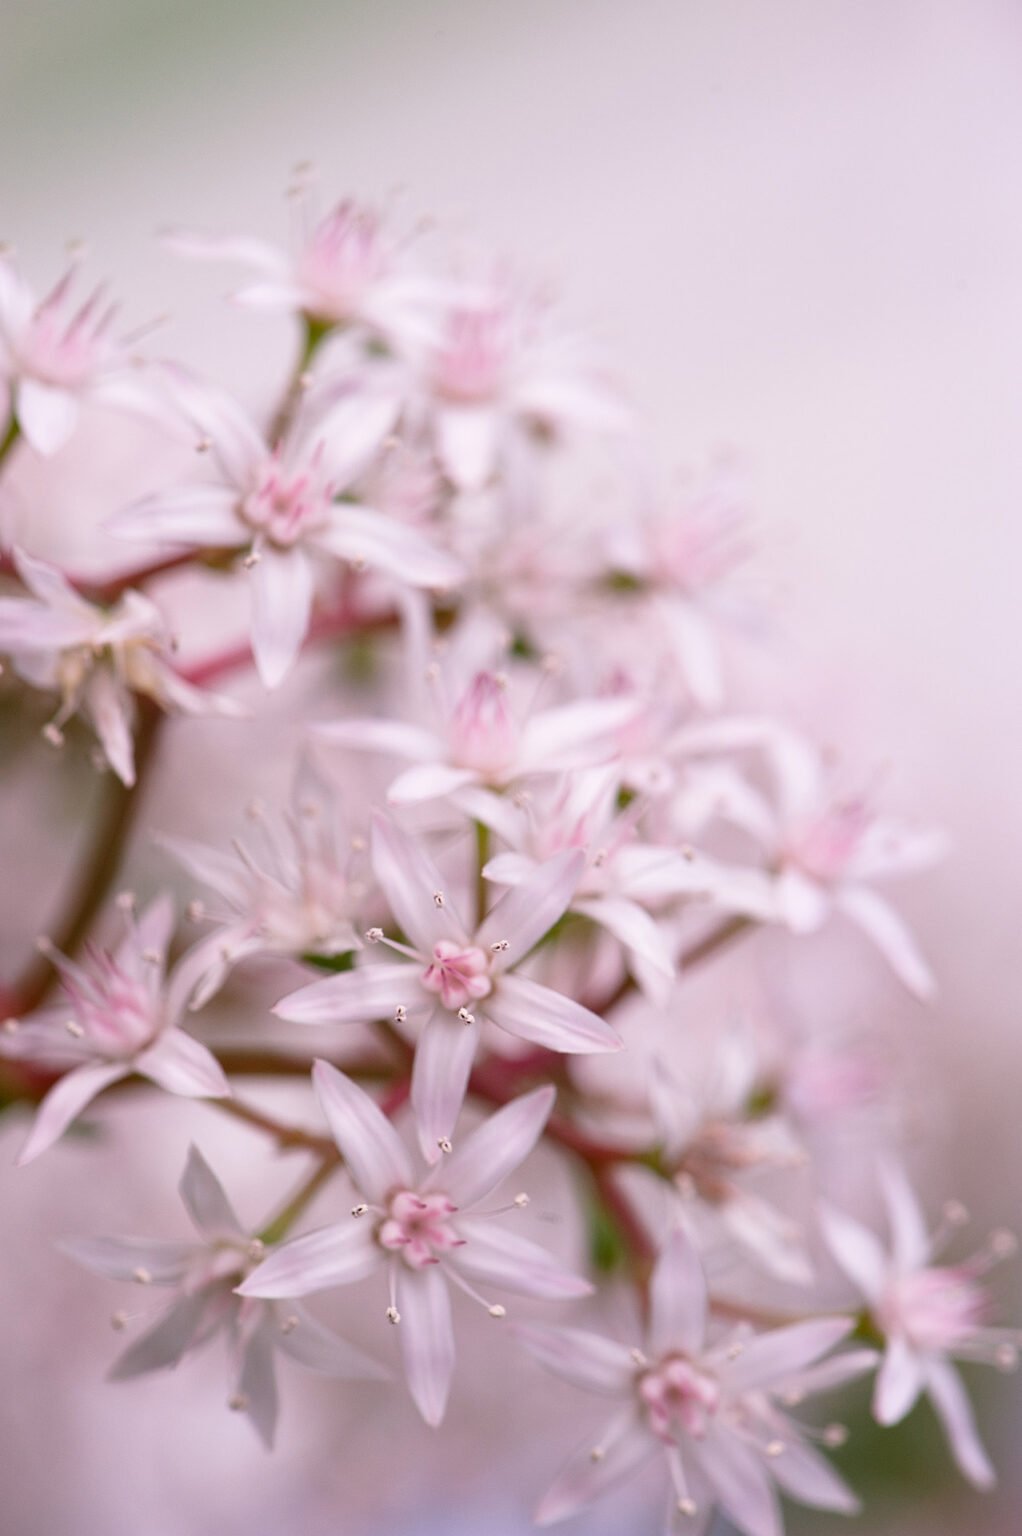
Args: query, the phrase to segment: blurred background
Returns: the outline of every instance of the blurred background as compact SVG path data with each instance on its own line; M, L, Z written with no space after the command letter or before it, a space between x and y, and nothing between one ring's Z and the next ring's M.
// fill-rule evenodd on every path
M941 998L926 1015L879 978L869 994L932 1089L925 1098L932 1196L960 1195L982 1222L1022 1226L1018 1100L1021 1084L1022 706L1018 681L1022 587L1022 190L1022 11L1015 0L630 0L289 0L32 0L2 0L0 230L41 285L57 275L67 239L84 238L123 298L128 324L171 311L158 345L258 397L294 344L289 326L217 306L230 274L178 264L153 238L164 225L285 237L287 179L295 161L315 161L325 193L388 200L548 274L611 346L669 464L735 445L747 458L806 718L845 743L854 762L883 772L887 801L952 832L952 861L898 897L940 972ZM104 1389L110 1298L52 1251L65 1230L153 1232L175 1204L167 1172L194 1123L210 1155L257 1156L257 1143L177 1104L149 1115L144 1139L119 1106L88 1188L69 1191L66 1147L13 1178L20 1126L0 1126L0 1186L4 1233L0 1431L3 1525L14 1536L327 1536L525 1535L528 1508L562 1456L563 1428L590 1406L510 1356L437 1437L382 1395L353 1398L289 1377L281 1449L269 1460L244 1424L222 1412L222 1361L199 1360L171 1379ZM900 1435L862 1442L848 1461L870 1502L858 1529L873 1536L1016 1536L1022 1522L1019 1384L987 1376L978 1384L981 1422L1004 1481L992 1497L971 1496L952 1478L924 1407ZM626 1498L572 1527L595 1533L646 1530L650 1512ZM169 805L187 781L190 726L158 789ZM821 1536L848 1523L792 1516L792 1528ZM1003 1291L1007 1315L1022 1318L1017 1277Z

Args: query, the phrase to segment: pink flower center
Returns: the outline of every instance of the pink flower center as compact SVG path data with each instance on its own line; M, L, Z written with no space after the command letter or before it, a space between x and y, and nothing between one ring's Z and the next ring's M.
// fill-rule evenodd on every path
M806 831L792 846L790 853L792 860L810 876L824 882L833 881L841 877L857 852L872 819L864 800L854 800L832 808Z
M162 1023L157 996L152 988L125 973L110 955L100 954L94 957L94 970L85 984L65 978L65 988L73 1005L74 1023L88 1042L104 1054L115 1058L132 1055L145 1046L159 1033Z
M437 391L452 401L469 404L493 400L500 392L507 366L509 350L508 317L502 306L494 305L460 308L450 316L446 338L435 361L434 374Z
M492 672L479 672L455 706L450 724L450 742L453 759L459 766L470 768L490 777L497 777L508 768L514 759L517 743L517 729L508 703L506 685Z
M973 1335L982 1322L986 1307L984 1292L965 1271L952 1268L929 1268L904 1275L893 1283L884 1301L881 1318L885 1327L903 1331L917 1349L940 1351L952 1349Z
M356 315L367 290L384 273L386 258L376 215L349 202L343 202L319 224L298 262L298 277L301 284L313 290L317 297L316 313L324 320L349 321Z
M453 1011L463 1008L473 1001L486 997L492 990L489 956L477 947L463 948L452 940L436 942L433 952L433 960L421 977L422 984L428 991L438 994L444 1007Z
M278 450L266 463L256 488L246 498L242 506L242 515L250 525L278 547L290 548L306 534L320 527L326 520L331 499L330 488L316 472L319 451L305 468L290 474L285 470Z
M674 1442L680 1432L697 1439L705 1437L720 1400L720 1389L715 1379L697 1368L688 1360L680 1356L671 1356L642 1376L638 1384L638 1392L651 1431L664 1442Z
M445 1194L422 1194L412 1191L401 1191L392 1196L387 1212L376 1231L377 1240L384 1249L398 1253L410 1268L418 1270L440 1261L440 1256L464 1244L449 1219L457 1209Z
M74 312L69 315L65 303L74 273L69 271L49 296L38 308L16 344L19 361L26 372L55 386L74 389L83 387L106 361L109 351L108 333L113 311L101 308L102 292L98 289Z

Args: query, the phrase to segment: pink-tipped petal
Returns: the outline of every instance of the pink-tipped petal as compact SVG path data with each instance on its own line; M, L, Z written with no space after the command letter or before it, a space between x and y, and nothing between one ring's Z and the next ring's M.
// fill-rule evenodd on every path
M545 1086L519 1097L496 1112L471 1133L445 1161L442 1171L442 1186L459 1208L468 1209L484 1199L529 1156L537 1143L552 1109L556 1094L554 1087Z
M396 1301L401 1320L399 1326L405 1373L412 1398L426 1423L434 1427L440 1424L444 1416L455 1359L455 1348L447 1283L439 1267L429 1267L415 1272L402 1266L397 1270Z
M512 1035L561 1053L591 1053L615 1051L621 1049L621 1039L609 1024L574 1000L519 975L503 975L492 993L480 1006L490 1020Z
M217 1059L205 1045L178 1028L165 1029L155 1043L135 1058L134 1066L137 1071L169 1092L190 1097L225 1097L231 1094L230 1085Z
M996 1484L996 1474L979 1437L971 1404L960 1377L954 1367L944 1360L931 1360L926 1367L926 1386L936 1411L942 1423L959 1470L976 1488L989 1489Z
M306 554L297 547L284 551L266 546L252 572L253 609L252 618L252 637L253 651L261 680L268 689L277 687L294 665L307 634L313 599L313 584L311 568Z
M548 1300L575 1299L592 1294L594 1288L588 1280L565 1269L541 1246L486 1217L474 1218L469 1217L458 1220L458 1231L466 1244L453 1252L448 1261L453 1267L484 1287L495 1286L518 1295Z
M413 1182L409 1156L394 1127L377 1105L357 1084L326 1062L316 1061L313 1070L313 1085L333 1136L359 1192L374 1204L383 1204L395 1189L406 1188Z
M16 1160L19 1167L29 1163L55 1143L75 1118L104 1088L128 1075L130 1068L122 1063L90 1062L73 1069L52 1086L38 1107L29 1137Z
M583 1390L619 1397L628 1393L636 1377L637 1367L631 1349L615 1340L580 1329L524 1324L515 1327L514 1334L545 1369Z
M697 1250L684 1231L677 1227L667 1239L653 1271L650 1287L650 1347L657 1356L676 1349L689 1354L697 1354L702 1345L706 1327L707 1299L705 1275Z
M349 1224L329 1226L299 1237L274 1250L237 1289L240 1295L272 1299L298 1297L332 1287L354 1283L370 1275L382 1261L382 1255L368 1227L352 1217Z
M369 962L349 972L344 972L313 982L280 1000L272 1010L277 1016L290 1022L315 1025L325 1024L366 1023L383 1019L393 1019L398 1006L410 1009L423 998L414 967L404 962L376 964Z
M498 954L497 963L504 969L516 964L546 935L567 909L577 887L585 862L583 852L576 850L559 854L536 868L523 883L508 890L494 906L478 931L477 942L484 949L496 943L507 944L507 948Z
M437 1008L423 1027L416 1048L411 1080L411 1100L416 1119L420 1147L427 1162L434 1165L441 1157L441 1143L450 1143L464 1099L479 1039L479 1023L465 1024L445 1011Z

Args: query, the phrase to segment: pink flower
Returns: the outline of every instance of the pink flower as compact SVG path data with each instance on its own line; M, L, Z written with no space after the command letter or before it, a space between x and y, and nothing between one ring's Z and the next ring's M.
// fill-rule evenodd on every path
M47 954L60 973L68 1002L44 1009L22 1021L9 1020L0 1036L0 1053L64 1072L40 1104L28 1139L17 1160L22 1166L48 1149L103 1088L138 1073L166 1091L191 1097L222 1097L230 1094L230 1085L209 1049L177 1026L196 979L194 961L187 953L166 976L166 955L175 920L169 898L157 898L136 921L130 897L120 903L127 923L127 934L114 953L92 950L84 967L48 949Z
M342 1379L381 1380L388 1374L376 1362L323 1327L299 1304L283 1309L270 1302L238 1297L235 1288L266 1256L264 1243L243 1229L221 1184L196 1148L192 1146L180 1184L181 1197L201 1241L173 1242L126 1238L72 1239L61 1243L63 1251L90 1270L106 1278L176 1290L177 1296L158 1321L122 1353L109 1374L117 1382L173 1367L216 1335L225 1335L235 1384L227 1405L246 1414L268 1449L272 1447L279 1408L274 1359L278 1351L311 1370ZM126 1317L114 1314L115 1327L126 1327Z
M60 708L44 732L53 745L62 744L64 724L79 711L87 717L96 732L108 763L126 786L134 783L133 694L150 698L166 710L191 714L214 713L236 716L244 711L233 701L206 693L183 680L167 659L173 644L162 614L145 595L130 589L109 609L85 601L56 568L16 548L13 555L16 570L32 597L0 597L0 651L9 654L19 675L30 685L61 694Z
M619 1408L594 1446L591 1441L571 1458L539 1505L536 1521L545 1526L570 1517L658 1455L665 1456L672 1484L666 1530L705 1533L715 1505L747 1536L781 1536L781 1516L775 1488L813 1507L853 1514L858 1506L849 1489L805 1439L806 1432L777 1405L788 1397L800 1398L856 1376L875 1362L873 1351L853 1351L820 1365L815 1363L851 1332L846 1318L819 1318L756 1335L743 1328L709 1345L706 1285L698 1254L678 1229L668 1238L652 1275L648 1334L641 1350L583 1330L521 1325L514 1330L533 1355L550 1371L583 1389L618 1401Z
M984 1489L993 1485L996 1476L979 1438L969 1400L952 1360L986 1361L1010 1370L1017 1364L1019 1332L985 1326L988 1298L980 1280L992 1263L1013 1253L1017 1244L1009 1233L994 1233L986 1250L955 1266L934 1264L942 1243L964 1215L960 1207L950 1206L944 1229L934 1237L927 1234L923 1214L902 1169L888 1162L881 1165L880 1185L886 1207L892 1243L887 1253L873 1233L857 1221L829 1206L821 1210L821 1228L834 1258L865 1298L873 1322L887 1342L872 1401L875 1418L886 1426L906 1417L922 1393L927 1393L945 1429L955 1462L967 1480Z
M221 898L222 906L195 903L195 916L215 922L217 929L201 946L209 966L192 999L191 1008L202 1007L223 984L231 967L257 954L334 957L363 947L352 920L365 895L365 882L353 876L354 851L344 832L333 795L305 758L294 782L291 809L285 820L286 836L278 836L257 802L247 812L256 836L255 849L234 839L235 856L182 838L164 837L161 843L190 874Z
M301 1024L354 1023L383 1019L420 1024L413 1069L411 1094L424 1156L433 1163L449 1142L466 1090L484 1019L520 1039L560 1052L595 1052L619 1049L619 1039L609 1024L573 1000L513 971L567 909L581 866L581 855L567 853L542 866L532 879L505 895L473 932L462 922L433 860L413 838L382 817L374 819L370 849L374 872L407 943L385 940L382 930L369 930L371 943L384 943L400 957L395 963L366 963L352 971L316 981L283 999L273 1010L282 1018Z
M459 563L416 531L368 507L337 499L362 475L393 426L396 404L390 392L356 388L342 391L322 410L307 400L283 439L271 445L231 397L178 371L171 376L171 388L180 409L208 443L217 477L209 482L179 486L141 501L111 520L112 531L133 539L165 541L170 544L244 552L253 585L252 643L259 674L267 687L277 686L293 666L308 631L314 596L314 555L374 568L410 586L446 588L461 579Z
M77 426L82 401L90 400L124 409L153 411L156 397L141 385L126 353L110 333L116 309L107 303L100 287L79 305L70 295L77 264L73 264L45 299L38 302L10 259L0 257L0 377L13 390L13 412L27 441L39 454L52 455L65 445Z
M349 1223L328 1226L284 1244L257 1267L238 1289L244 1297L288 1298L358 1281L383 1268L389 1277L388 1320L399 1326L405 1370L413 1400L427 1423L437 1426L444 1416L455 1356L449 1289L452 1282L499 1319L506 1315L503 1305L486 1301L475 1288L495 1286L517 1294L547 1299L566 1299L590 1293L588 1282L561 1269L543 1249L491 1219L500 1212L479 1211L479 1207L533 1150L556 1097L552 1088L541 1088L507 1105L471 1133L441 1165L416 1180L409 1155L391 1123L363 1090L322 1060L313 1071L315 1090L360 1199ZM528 1203L518 1196L508 1211Z

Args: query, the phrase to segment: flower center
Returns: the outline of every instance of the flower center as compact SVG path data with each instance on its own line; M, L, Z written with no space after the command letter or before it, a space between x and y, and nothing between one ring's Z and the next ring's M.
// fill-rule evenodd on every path
M516 745L516 726L508 703L506 685L492 672L479 672L455 706L450 725L450 743L454 760L460 766L472 769L491 777L498 777L513 761Z
M493 990L489 972L490 960L486 953L477 947L463 948L453 941L446 940L435 943L433 954L433 960L421 977L422 985L429 991L438 995L444 1007L452 1011L465 1007L472 1001L486 997Z
M450 1220L457 1208L446 1195L438 1193L422 1194L412 1191L400 1191L391 1198L387 1211L376 1232L377 1240L384 1249L397 1253L408 1267L417 1270L440 1261L440 1256L463 1244Z
M378 221L372 213L349 202L344 202L319 224L298 262L298 274L302 283L315 290L319 301L317 311L325 320L343 321L353 318L368 287L382 275L386 262Z
M449 319L447 335L435 363L435 385L441 394L456 402L470 404L492 400L499 393L507 365L509 348L507 317L500 305L459 308Z
M325 522L331 500L328 488L317 473L315 460L304 469L288 475L282 464L278 452L264 466L257 487L243 501L241 511L246 522L278 547L289 548L307 533L319 527Z
M688 1360L680 1356L671 1356L639 1378L637 1391L650 1429L661 1440L668 1443L674 1442L680 1432L698 1439L705 1436L720 1401L720 1388L715 1379L697 1368Z
M833 807L807 830L794 844L791 850L792 860L808 874L824 882L836 880L842 876L848 864L857 852L870 823L870 814L863 800L855 800Z
M905 1275L894 1282L884 1301L881 1318L887 1328L896 1327L904 1331L917 1349L942 1351L953 1348L973 1335L982 1322L985 1310L985 1293L968 1275L954 1268L929 1268Z
M66 978L65 987L73 1005L75 1022L89 1042L111 1057L130 1056L150 1042L161 1029L158 1001L149 986L125 973L108 954L96 958L97 970L83 986Z

